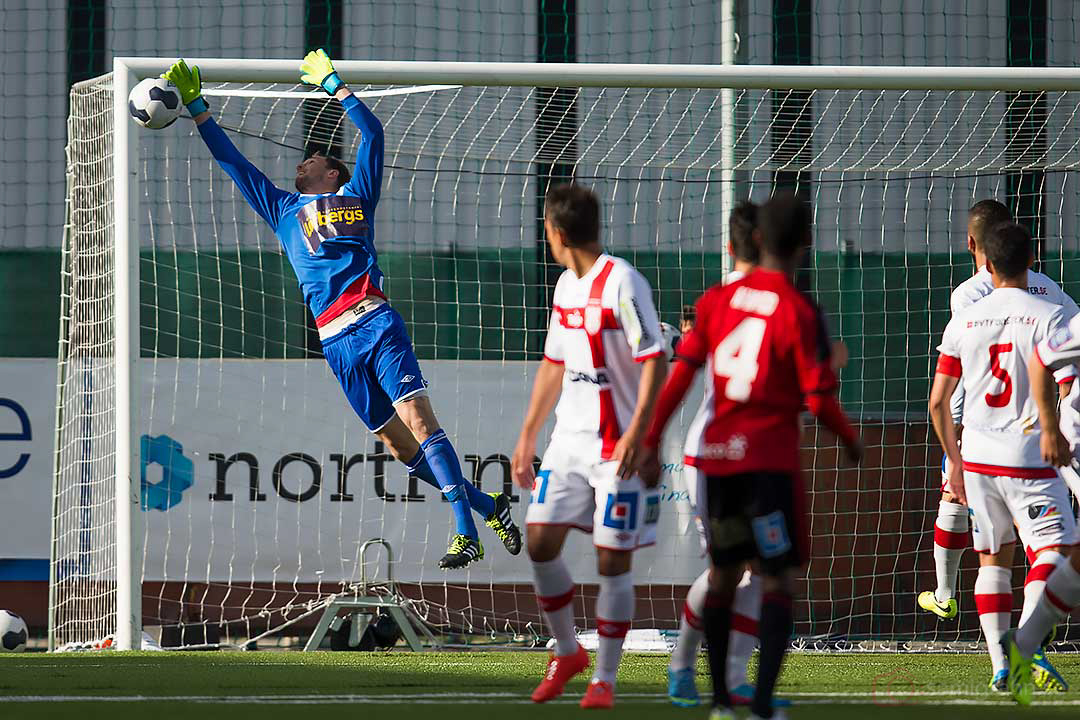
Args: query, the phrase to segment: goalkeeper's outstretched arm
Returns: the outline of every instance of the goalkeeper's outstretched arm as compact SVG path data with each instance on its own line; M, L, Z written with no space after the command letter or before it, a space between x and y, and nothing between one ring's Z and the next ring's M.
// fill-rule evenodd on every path
M198 67L189 67L182 58L176 62L163 76L177 88L211 153L225 171L233 180L242 194L254 210L276 231L281 217L281 207L290 194L276 186L257 168L244 157L213 119L208 104L201 94L201 79Z
M319 86L341 103L349 117L357 126L361 134L357 149L355 170L347 186L348 190L375 205L379 199L383 167L384 145L384 133L381 123L371 110L350 91L335 70L331 60L322 48L307 53L301 65L301 78L303 82Z

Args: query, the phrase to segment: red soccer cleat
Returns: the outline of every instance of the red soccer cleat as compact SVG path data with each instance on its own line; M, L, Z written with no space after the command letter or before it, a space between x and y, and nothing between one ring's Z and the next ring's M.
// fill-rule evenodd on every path
M611 709L614 705L614 692L612 684L594 679L588 686L585 694L581 701L580 706L584 709Z
M537 703L547 702L561 695L567 682L589 666L589 655L579 643L576 654L564 656L557 656L553 654L549 661L545 677L532 693L531 699Z

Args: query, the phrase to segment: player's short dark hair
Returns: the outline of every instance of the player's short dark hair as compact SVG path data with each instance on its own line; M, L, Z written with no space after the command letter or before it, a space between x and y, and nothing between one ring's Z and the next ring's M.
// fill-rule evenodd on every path
M775 195L759 209L757 227L760 234L760 245L762 252L783 259L792 258L811 243L812 214L809 205L789 191Z
M330 169L338 170L338 187L339 189L351 180L351 173L347 165L340 159L335 156L316 152L314 155L324 158L326 166Z
M732 250L736 259L755 264L758 262L760 254L759 248L753 238L753 232L757 226L758 212L758 205L748 200L739 203L732 211L729 218L729 227Z
M598 198L591 190L581 185L572 183L558 185L550 188L545 195L545 218L565 234L565 244L569 247L582 247L600 241L600 208Z
M1011 222L1013 218L1008 208L1000 202L992 199L985 199L975 203L968 211L968 223L969 231L978 247L983 247L983 242L987 229L1000 223Z
M1025 274L1030 265L1033 254L1032 237L1026 228L1014 222L1000 222L988 228L983 239L983 247L987 260L999 276L1011 279Z

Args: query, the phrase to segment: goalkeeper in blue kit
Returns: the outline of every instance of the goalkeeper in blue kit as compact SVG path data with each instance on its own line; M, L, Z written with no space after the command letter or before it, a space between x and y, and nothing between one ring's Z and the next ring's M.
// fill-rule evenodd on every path
M163 76L175 85L212 154L254 210L274 230L296 274L306 303L315 317L325 357L357 415L407 467L409 472L440 490L451 503L457 531L439 565L445 569L463 568L485 556L471 512L479 513L513 555L520 553L521 536L511 517L509 498L503 493L484 494L464 478L456 451L437 421L427 395L427 387L401 316L387 303L375 249L373 214L379 199L383 165L383 127L373 113L346 88L324 50L309 52L300 67L302 81L319 86L338 100L360 131L354 174L337 158L317 154L303 160L296 168L295 193L278 188L240 153L213 119L202 93L199 70L179 60Z

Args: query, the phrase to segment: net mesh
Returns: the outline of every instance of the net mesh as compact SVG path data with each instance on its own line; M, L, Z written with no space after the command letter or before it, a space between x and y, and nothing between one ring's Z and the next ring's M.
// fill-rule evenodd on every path
M805 438L813 549L796 612L798 643L808 647L913 647L932 642L965 647L978 639L978 618L967 606L955 626L916 616L914 598L932 579L932 510L937 504L940 458L924 409L938 335L948 319L948 293L971 272L965 241L966 209L981 197L1006 198L1039 237L1042 269L1059 281L1076 254L1077 93L743 90L734 92L735 153L724 165L722 91L699 89L456 87L452 88L366 88L360 91L387 131L384 181L374 227L388 295L407 323L439 416L474 482L515 495L514 514L521 521L527 497L510 486L508 457L522 419L557 272L542 243L541 199L549 181L571 175L595 188L603 203L606 249L631 261L653 285L662 321L677 324L680 310L723 274L724 184L738 197L763 201L777 186L792 186L812 200L816 246L797 279L817 297L852 356L841 376L841 397L867 437L868 458L861 470L843 468L831 437L811 426ZM145 625L173 628L182 644L242 643L289 626L299 632L327 599L372 584L389 591L385 552L360 553L364 541L381 536L393 546L395 587L430 625L447 634L526 639L542 634L527 561L509 558L487 534L487 558L467 572L448 574L435 568L450 533L448 509L429 488L417 485L353 416L328 370L291 270L272 232L252 212L185 118L166 131L138 133L141 336L140 391L145 539L142 594ZM56 643L92 640L110 631L114 593L111 392L111 84L107 77L72 89L69 151L69 225L64 257L64 305L52 604ZM306 151L328 148L352 163L357 130L331 103L293 86L224 85L207 89L215 115L246 157L283 188ZM666 467L660 542L635 560L639 627L674 628L687 586L703 567L678 462ZM578 623L590 629L596 577L588 541L577 537L568 553L580 593ZM961 593L975 582L970 556L960 578Z

